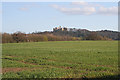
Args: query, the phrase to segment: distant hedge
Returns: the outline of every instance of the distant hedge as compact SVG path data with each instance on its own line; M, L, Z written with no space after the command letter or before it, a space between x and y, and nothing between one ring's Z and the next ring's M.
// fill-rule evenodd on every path
M33 42L48 41L73 41L88 40L112 40L106 37L103 37L99 35L95 34L97 33L92 33L86 36L87 37L84 37L80 38L82 37L77 37L65 36L61 36L55 35L51 33L40 34L30 33L32 34L27 34L20 32L16 32L12 34L7 33L3 33L2 36L2 43L12 43L27 42Z
M17 32L12 34L4 33L2 35L2 43L13 43L26 42L34 42L47 41L68 41L81 40L81 38L66 36L56 36L52 34L26 34L21 32Z

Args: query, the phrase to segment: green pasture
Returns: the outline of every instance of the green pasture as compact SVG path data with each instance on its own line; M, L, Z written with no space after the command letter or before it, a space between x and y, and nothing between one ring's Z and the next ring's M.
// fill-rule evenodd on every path
M82 78L86 77L89 78L100 77L104 76L113 75L113 76L118 74L118 41L53 41L49 41L47 42L41 42L21 43L10 43L2 44L2 63L3 73L2 77L5 78Z

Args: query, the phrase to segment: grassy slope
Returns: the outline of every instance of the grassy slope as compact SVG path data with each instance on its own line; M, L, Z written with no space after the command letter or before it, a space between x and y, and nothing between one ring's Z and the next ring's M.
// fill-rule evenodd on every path
M116 41L59 41L55 42L43 42L23 43L13 43L3 44L3 60L3 70L5 70L4 74L3 72L3 77L7 77L5 78L11 77L15 77L20 78L18 77L33 78L42 78L40 77L55 78L57 77L62 78L74 78L79 77L77 78L84 77L97 77L107 75L113 75L117 74L118 70L117 71L118 61L118 42ZM17 68L19 68L21 69L17 71Z

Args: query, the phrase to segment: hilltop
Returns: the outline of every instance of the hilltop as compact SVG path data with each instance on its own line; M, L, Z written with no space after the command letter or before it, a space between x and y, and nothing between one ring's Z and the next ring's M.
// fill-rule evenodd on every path
M2 36L2 43L12 43L27 42L33 42L48 41L73 41L88 40L120 40L119 36L118 35L120 32L107 30L95 31L90 31L86 29L82 29L70 28L62 27L64 28L60 27L57 27L53 28L53 31L37 32L30 33L28 34L20 32L16 32L12 34L7 33L3 33Z
M86 39L86 37L95 35L98 36L104 37L114 40L120 40L118 36L118 35L120 32L116 31L106 30L96 31L92 31L85 29L80 29L72 28L62 27L61 26L53 28L53 31L48 32L50 31L41 32L37 32L33 34L53 34L59 36L67 36L76 37L80 37L84 39Z

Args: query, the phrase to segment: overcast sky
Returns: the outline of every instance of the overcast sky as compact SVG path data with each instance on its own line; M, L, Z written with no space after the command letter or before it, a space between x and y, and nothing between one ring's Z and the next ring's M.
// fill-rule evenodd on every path
M2 14L3 12L2 19L3 23L2 30L3 32L12 33L18 31L26 32L27 33L37 31L53 31L51 30L55 27L62 26L70 28L78 28L92 30L105 30L105 29L109 30L113 30L117 31L118 29L118 14L117 16L118 10L118 3L112 2L96 2L90 3L92 2L86 2L83 1L79 2L4 2L2 5Z

